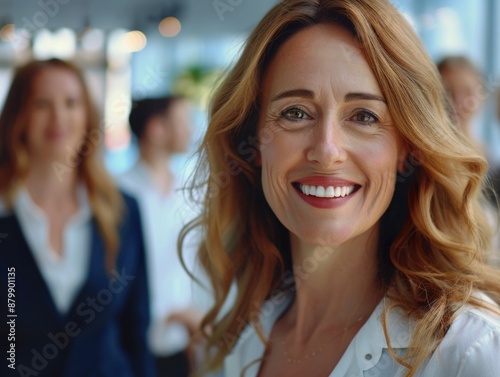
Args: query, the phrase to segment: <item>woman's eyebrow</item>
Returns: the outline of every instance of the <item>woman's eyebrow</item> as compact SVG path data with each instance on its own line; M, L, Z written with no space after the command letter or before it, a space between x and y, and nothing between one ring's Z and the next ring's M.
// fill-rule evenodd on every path
M290 90L282 92L275 96L271 101L272 102L285 98L290 97L301 97L310 98L310 99L314 98L314 94L311 90L303 89L292 89L294 90Z
M381 96L375 94L359 92L351 92L353 93L349 93L344 96L344 101L347 102L357 100L373 100L380 101L386 104L386 99Z
M288 90L280 93L273 98L271 102L277 101L289 97L301 97L313 99L314 97L314 92L310 90L304 89L291 89L293 90ZM347 102L357 100L373 100L380 101L386 104L386 100L381 96L374 94L370 93L358 92L347 93L344 97L344 101Z

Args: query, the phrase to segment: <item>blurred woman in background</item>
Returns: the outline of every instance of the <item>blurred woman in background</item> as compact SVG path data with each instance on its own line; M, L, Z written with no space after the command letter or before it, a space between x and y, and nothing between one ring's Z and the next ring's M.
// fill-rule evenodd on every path
M465 135L472 141L486 154L486 148L474 137L474 122L485 100L484 93L484 85L482 75L472 62L466 56L449 56L442 59L437 65L439 71L444 85L448 93L452 105L451 112L452 116Z
M0 191L1 199L0 232L9 235L3 241L0 256L0 270L14 269L16 278L15 309L16 314L15 367L21 375L84 377L93 376L154 377L154 364L145 341L149 317L148 295L142 234L138 207L133 199L120 193L104 169L99 151L104 135L81 72L75 65L56 59L45 61L33 61L16 70L0 119ZM6 328L2 327L2 339L7 339Z
M491 157L485 144L479 140L474 134L475 121L486 99L484 80L478 68L466 56L446 56L437 65L439 71L444 85L447 91L451 105L450 112L452 118L460 129L473 145L477 147L485 156L491 162ZM491 263L498 265L499 261L498 254L500 250L500 235L498 205L495 192L498 187L498 173L495 167L490 165L488 172L488 179L492 183L492 187L487 187L485 191L486 197L489 201L483 200L482 205L493 233L491 251L488 257Z

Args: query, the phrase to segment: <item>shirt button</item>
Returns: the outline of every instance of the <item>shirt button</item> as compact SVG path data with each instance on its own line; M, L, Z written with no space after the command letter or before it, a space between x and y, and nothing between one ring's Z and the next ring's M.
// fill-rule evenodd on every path
M366 354L365 357L366 360L371 360L372 359L372 355L370 354Z

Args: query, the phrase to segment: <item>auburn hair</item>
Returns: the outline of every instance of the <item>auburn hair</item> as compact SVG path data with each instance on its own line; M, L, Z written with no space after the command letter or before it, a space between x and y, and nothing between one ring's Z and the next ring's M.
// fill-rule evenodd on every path
M294 34L310 26L327 23L340 24L352 32L361 46L361 50L379 84L394 123L410 149L406 173L398 178L392 203L381 221L381 238L378 251L379 283L393 303L386 311L382 321L392 357L407 368L407 377L414 376L418 368L437 347L459 311L466 305L487 306L472 294L478 290L486 292L496 301L500 301L500 272L484 262L484 253L490 246L490 231L480 206L481 190L487 166L486 160L454 125L448 114L446 94L436 68L408 23L387 0L286 0L280 2L264 17L250 36L240 58L222 81L212 98L207 131L199 151L199 161L192 183L193 197L203 197L201 215L185 227L179 241L181 245L188 232L200 228L205 238L199 248L199 257L210 279L216 301L203 320L202 328L209 328L205 370L219 370L225 357L233 349L246 324L252 324L264 342L259 320L253 315L274 290L284 284L284 272L292 270L288 233L272 212L263 195L258 159L257 128L263 75L279 47ZM416 323L406 355L398 356L392 349L386 323L387 311L400 307ZM237 285L236 299L228 313L222 311L232 285Z
M87 118L86 133L78 155L82 159L67 169L77 169L79 176L86 188L91 209L103 238L106 249L106 264L110 269L114 263L119 244L118 228L123 210L123 201L121 195L104 167L99 147L104 139L104 131L101 127L97 110L94 105L81 70L73 63L54 58L47 60L34 60L16 69L5 103L0 116L0 194L3 198L7 207L11 207L19 188L23 186L27 177L30 162L25 139L25 135L29 114L27 107L32 96L33 84L37 76L46 69L59 69L67 71L73 74L81 85ZM61 170L62 175L66 170Z

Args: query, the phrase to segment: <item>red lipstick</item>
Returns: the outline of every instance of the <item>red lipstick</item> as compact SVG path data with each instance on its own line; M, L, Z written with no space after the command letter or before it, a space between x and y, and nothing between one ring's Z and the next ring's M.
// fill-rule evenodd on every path
M292 184L300 198L313 207L325 209L340 207L351 199L361 187L358 183L337 177L315 176L311 176L302 178L292 183ZM323 196L328 188L328 187L339 188L351 188L351 192L344 196L338 196L331 197L334 194L330 194L330 197L319 197L314 194L305 194L309 191L305 188L306 193L303 192L302 187L303 185L312 186L322 186Z
M354 186L360 186L358 183L348 180L337 177L317 176L312 176L308 177L304 177L295 181L303 185L307 185L322 186L326 187L331 186L335 187Z

